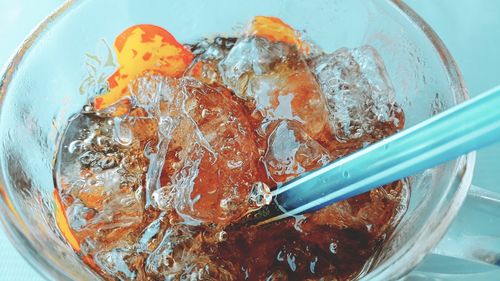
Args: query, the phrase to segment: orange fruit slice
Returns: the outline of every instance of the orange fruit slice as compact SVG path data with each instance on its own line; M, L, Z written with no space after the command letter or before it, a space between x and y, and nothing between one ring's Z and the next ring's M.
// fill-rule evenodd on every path
M80 252L80 244L74 234L73 231L69 225L64 206L63 206L58 190L54 188L53 194L55 205L55 217L57 225L62 234L66 240L71 246L75 251Z

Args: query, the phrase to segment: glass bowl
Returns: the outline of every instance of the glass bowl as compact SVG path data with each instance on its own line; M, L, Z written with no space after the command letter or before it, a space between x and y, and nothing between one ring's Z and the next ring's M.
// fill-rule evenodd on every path
M182 1L119 1L76 0L67 2L40 24L21 46L3 74L0 84L0 165L2 170L0 193L1 220L10 239L25 258L48 279L67 280L92 280L100 278L85 266L62 237L55 224L53 193L53 157L58 138L69 117L80 110L88 97L78 91L87 74L85 53L101 53L104 41L111 42L117 34L129 26L142 23L154 24L166 28L181 42L188 43L210 35L223 33L231 34L256 15L270 15L278 17L304 33L326 51L330 52L342 47L356 47L366 44L372 45L383 58L396 92L396 99L406 113L406 127L412 126L441 111L467 99L467 92L458 69L442 42L425 22L401 1L328 0L294 1L233 1L229 0L209 1L200 0ZM388 238L388 242L366 266L360 279L381 280L398 279L411 270L441 238L462 204L471 181L476 154L472 153L409 178L411 193L409 207L396 229Z

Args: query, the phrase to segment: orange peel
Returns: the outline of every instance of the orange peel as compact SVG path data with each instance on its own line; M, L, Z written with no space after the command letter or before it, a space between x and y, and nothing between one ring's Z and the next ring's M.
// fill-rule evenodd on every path
M69 225L65 210L65 209L62 203L61 198L57 189L54 189L53 194L55 205L55 217L57 225L62 234L66 240L75 251L80 252L81 249L80 244L73 232L73 231Z
M130 82L134 79L146 72L154 72L166 76L173 77L177 77L181 76L190 64L194 57L192 53L176 40L169 32L162 28L154 25L146 24L131 26L117 36L114 43L114 48L116 53L119 66L117 70L107 79L109 87L109 92L94 99L94 106L96 110L104 109L114 104L130 95L128 88Z
M264 38L272 42L281 42L297 46L301 50L307 49L306 45L300 38L300 33L298 32L289 25L280 19L276 17L266 16L255 16L247 29L245 33L246 36L254 36Z

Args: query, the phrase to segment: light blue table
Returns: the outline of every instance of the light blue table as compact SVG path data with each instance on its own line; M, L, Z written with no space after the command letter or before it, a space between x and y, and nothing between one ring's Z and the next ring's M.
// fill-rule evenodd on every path
M500 64L500 1L488 0L406 0L411 5L433 27L446 44L459 65L472 96L477 94L500 83L500 73L497 68ZM14 1L0 0L0 65L4 65L16 48L35 26L39 22L54 9L64 1L58 0L20 0ZM43 280L37 272L28 265L16 251L0 229L0 281L28 281ZM500 144L479 151L474 181L475 185L498 191L500 187Z

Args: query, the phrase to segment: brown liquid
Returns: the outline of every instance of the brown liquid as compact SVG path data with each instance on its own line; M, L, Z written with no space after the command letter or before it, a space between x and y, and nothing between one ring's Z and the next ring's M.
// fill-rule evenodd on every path
M328 123L328 111L318 85L303 59L297 54L283 63L274 65L267 78L279 80L277 93L268 111L258 110L259 103L237 96L224 86L217 68L220 59L204 57L203 43L192 46L198 56L194 64L200 63L201 70L187 70L190 77L167 81L173 91L168 100L160 101L158 111L152 112L135 104L124 126L134 137L129 145L116 140L111 117L90 112L83 115L87 122L98 127L86 126L87 133L79 138L91 143L81 150L99 154L91 159L84 159L79 176L88 180L107 170L120 175L116 187L107 192L106 179L101 184L76 186L65 178L64 171L55 171L63 208L72 231L65 236L72 235L80 245L80 256L105 279L168 280L320 280L344 280L356 277L370 258L375 254L395 225L404 190L402 182L396 182L324 208L299 219L292 218L260 226L242 225L237 228L227 226L257 207L247 199L256 181L275 189L276 185L359 149L364 145L390 135L403 127L404 117L401 111L393 110L398 122L377 122L371 134L347 141L339 141ZM161 189L149 194L146 171L153 160L143 153L160 155L162 141L168 143L159 180ZM273 156L272 145L281 139L280 131L301 144L291 165ZM279 107L279 98L290 94L294 95L291 104L292 113L303 121L279 119L267 120L269 112ZM220 38L216 40L224 56L237 40ZM161 135L161 115L175 121L167 135ZM164 201L148 204L155 196L163 196ZM189 192L180 190L180 186L190 186ZM145 75L146 83L155 77ZM255 77L252 83L262 83ZM199 225L189 225L194 222L201 221Z

